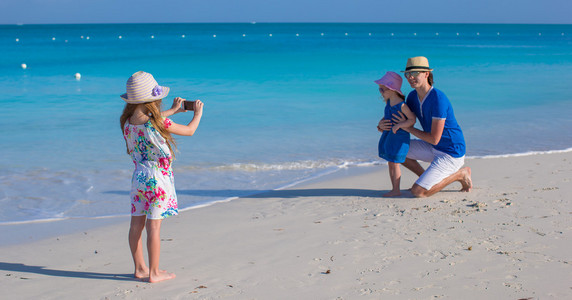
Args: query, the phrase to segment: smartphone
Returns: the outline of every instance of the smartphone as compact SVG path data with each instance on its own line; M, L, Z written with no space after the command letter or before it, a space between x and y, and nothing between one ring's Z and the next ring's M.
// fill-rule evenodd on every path
M184 101L184 105L183 105L185 110L189 110L190 111L194 110L195 105L195 101Z

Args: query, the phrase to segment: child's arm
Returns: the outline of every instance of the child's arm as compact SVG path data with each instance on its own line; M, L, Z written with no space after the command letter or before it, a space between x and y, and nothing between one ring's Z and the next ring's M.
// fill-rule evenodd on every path
M173 122L172 125L167 128L168 131L173 134L185 136L193 136L198 127L202 117L203 109L203 104L200 100L196 100L194 109L194 116L192 120L186 125L178 124Z
M407 118L406 120L399 122L393 126L392 130L394 134L395 133L401 128L406 128L414 126L414 125L416 121L416 117L415 115L404 102L401 107L401 111L404 113Z
M177 113L185 111L182 105L185 100L185 99L178 97L177 97L173 100L173 104L171 108L167 110L161 112L162 117L168 117Z

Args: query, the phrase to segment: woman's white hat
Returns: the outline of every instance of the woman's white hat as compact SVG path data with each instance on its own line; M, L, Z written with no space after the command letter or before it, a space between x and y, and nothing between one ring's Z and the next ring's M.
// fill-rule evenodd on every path
M142 71L138 71L129 78L126 84L127 93L120 96L124 101L130 104L137 104L151 102L165 98L168 94L171 88L167 87L159 86L152 74Z

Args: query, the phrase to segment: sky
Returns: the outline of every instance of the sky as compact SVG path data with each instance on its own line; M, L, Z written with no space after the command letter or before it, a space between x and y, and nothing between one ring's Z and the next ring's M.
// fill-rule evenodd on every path
M342 22L407 23L483 23L572 24L572 0L566 0L154 0L0 0L0 24L66 24L89 23L195 23L228 22Z

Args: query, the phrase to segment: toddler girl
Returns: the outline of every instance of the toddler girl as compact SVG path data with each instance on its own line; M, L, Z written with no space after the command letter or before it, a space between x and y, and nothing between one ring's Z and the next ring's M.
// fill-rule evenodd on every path
M382 196L387 197L392 197L401 195L400 190L400 185L401 173L399 164L404 162L409 148L410 134L399 128L413 126L415 123L415 116L404 102L405 98L400 89L402 84L402 79L400 75L394 72L388 72L380 79L375 81L379 86L379 91L386 103L384 112L384 116L378 125L378 129L382 134L378 146L379 156L388 161L388 165L392 190ZM405 115L407 119L401 122L392 121L393 114L398 114Z

